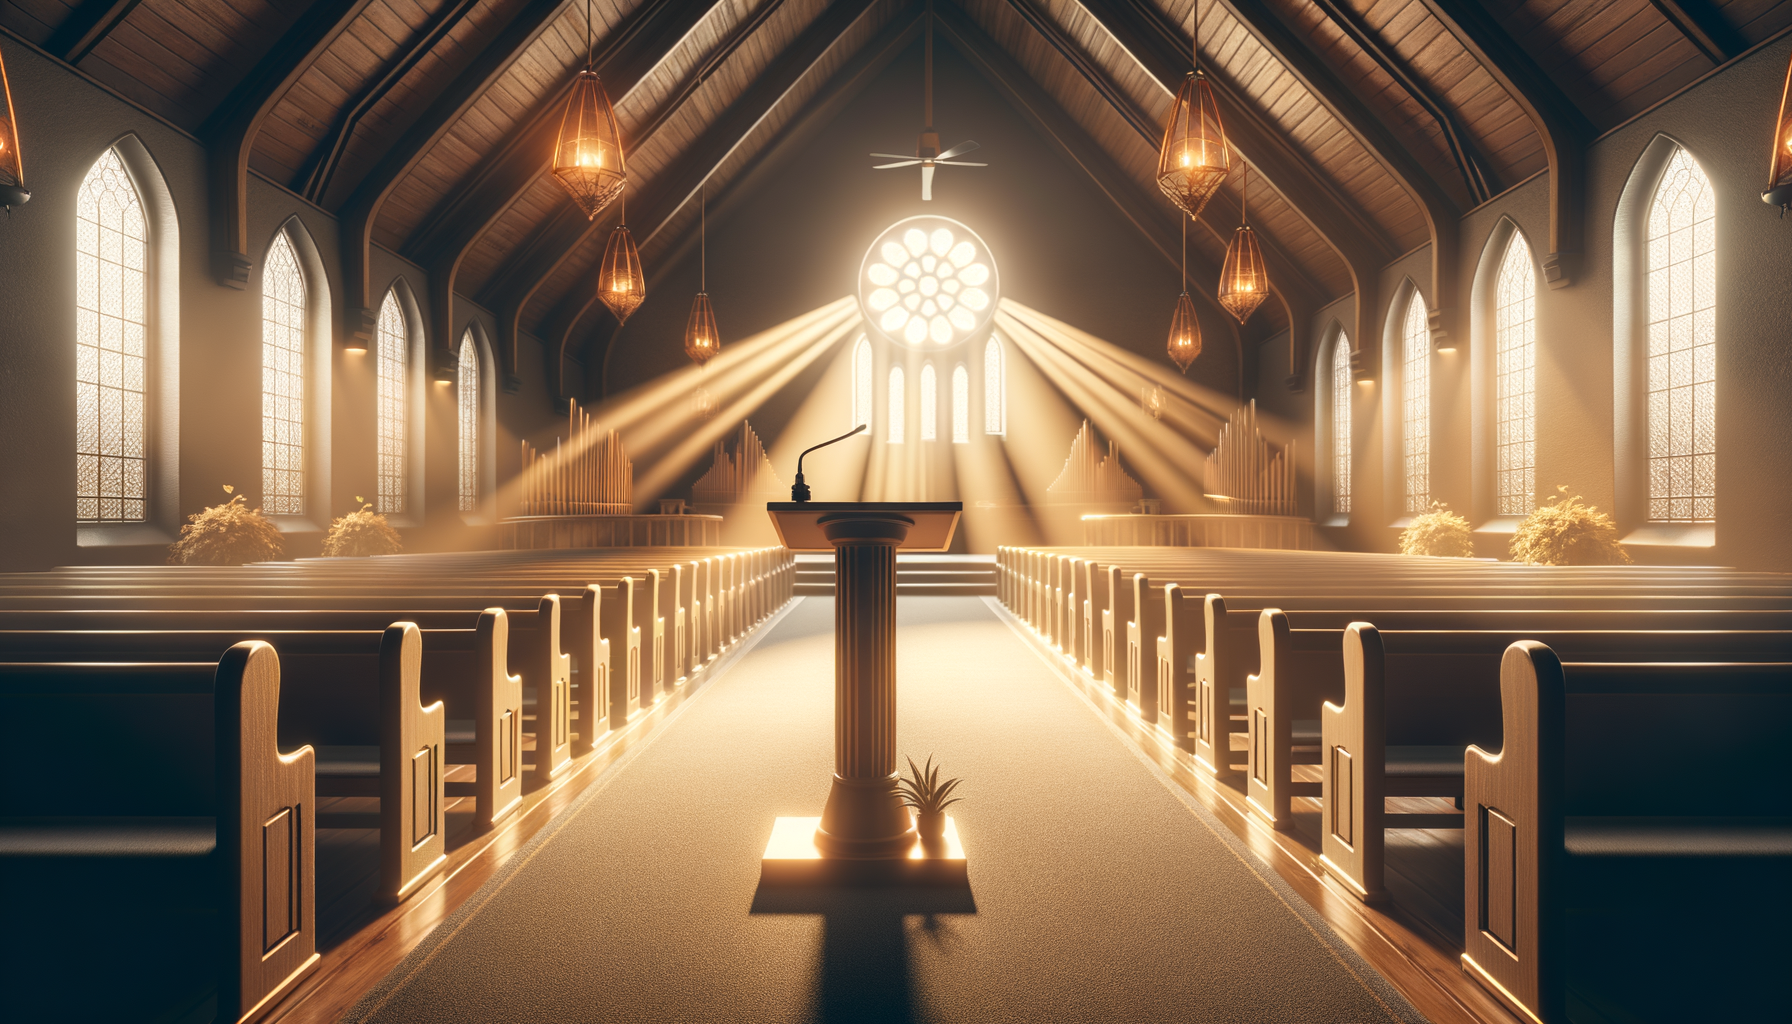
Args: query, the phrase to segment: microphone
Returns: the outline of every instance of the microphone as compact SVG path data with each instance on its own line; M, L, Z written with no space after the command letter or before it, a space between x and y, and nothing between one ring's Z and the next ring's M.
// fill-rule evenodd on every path
M811 490L804 481L802 466L803 457L816 450L841 441L865 431L868 425L861 423L852 430L835 438L823 442L803 451L799 456L794 482L791 491L791 500L799 504L811 500Z

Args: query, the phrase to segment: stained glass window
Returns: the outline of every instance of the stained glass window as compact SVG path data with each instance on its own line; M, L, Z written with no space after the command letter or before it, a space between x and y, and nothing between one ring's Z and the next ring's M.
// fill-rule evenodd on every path
M1514 231L1497 276L1495 365L1496 487L1497 515L1528 515L1535 506L1535 283L1529 248L1522 235Z
M862 336L855 345L853 357L853 405L852 410L853 426L864 425L869 429L871 425L873 405L873 351L868 340Z
M108 150L89 171L77 194L77 354L76 374L77 396L77 519L87 521L140 521L146 519L147 226L139 196L116 150Z
M905 404L904 375L901 366L891 367L889 378L889 400L887 441L892 444L904 443L905 423Z
M1421 294L1414 288L1402 325L1402 363L1403 447L1405 512L1416 515L1428 511L1430 500L1429 475L1429 381L1430 347L1427 311Z
M458 441L459 471L459 510L465 512L476 511L478 497L479 370L475 343L470 329L463 337L457 360L457 393L459 432Z
M408 351L408 333L404 315L395 292L389 291L381 307L376 329L377 391L377 511L384 514L402 513L406 511L407 489Z
M1351 387L1350 342L1344 333L1340 332L1333 343L1332 357L1331 418L1331 441L1333 460L1334 512L1347 515L1351 510Z
M955 367L952 376L952 439L954 444L968 444L969 433L968 422L969 417L968 402L968 372L962 363Z
M937 386L935 370L931 363L923 364L920 383L920 438L924 441L932 441L937 439Z
M1715 200L1708 178L1685 150L1676 149L1654 194L1648 220L1648 408L1650 497L1648 519L1671 521L1713 521L1715 517Z
M992 435L1005 435L1005 415L1006 411L1005 394L1004 354L997 338L992 336L985 345L984 367L984 391L985 433Z
M302 514L304 510L305 287L295 253L284 232L271 243L263 270L262 418L263 510L270 514Z

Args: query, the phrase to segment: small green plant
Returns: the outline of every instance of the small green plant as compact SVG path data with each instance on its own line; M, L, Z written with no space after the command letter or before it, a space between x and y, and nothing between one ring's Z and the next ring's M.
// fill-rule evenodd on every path
M940 769L933 765L930 754L924 767L916 768L911 757L907 758L911 777L899 778L897 785L903 803L916 812L918 817L929 817L943 814L944 810L962 798L950 796L963 780L957 778L940 781Z
M1465 518L1449 510L1447 504L1433 501L1428 511L1413 517L1399 537L1399 553L1406 555L1467 558L1474 556L1470 524Z
M167 565L239 565L251 562L280 559L284 552L283 538L275 524L263 515L260 508L248 509L243 495L235 494L232 485L223 485L224 492L231 497L225 502L188 517L189 522L182 526L179 538L169 547Z
M1558 486L1558 495L1534 510L1519 526L1511 542L1510 553L1515 561L1544 565L1596 565L1629 564L1631 560L1620 544L1615 523L1609 514L1599 512L1595 506L1581 504L1579 495L1569 495L1567 485Z
M371 504L365 503L362 496L356 495L356 501L362 504L359 510L334 520L324 540L322 554L326 557L361 557L399 553L402 547L401 537L389 524L385 516L373 512Z

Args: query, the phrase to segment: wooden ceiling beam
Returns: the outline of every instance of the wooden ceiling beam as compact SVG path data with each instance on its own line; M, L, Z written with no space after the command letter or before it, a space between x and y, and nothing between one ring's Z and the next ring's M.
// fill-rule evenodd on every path
M1439 98L1401 55L1385 44L1381 38L1354 9L1339 0L1313 0L1326 17L1403 89L1438 126L1472 205L1483 202L1499 190L1489 162L1451 109Z
M922 26L920 0L910 0L887 27L833 76L779 132L772 142L761 148L708 204L721 223L731 211L771 181L785 163L810 143L918 36ZM585 358L589 380L592 349L597 348L598 395L607 395L607 363L623 327L612 317L601 315L582 336L579 329L600 307L594 290L568 290L544 322L543 339L554 367L553 354L559 351L561 367L567 358ZM643 246L643 263L652 268L647 279L647 293L652 296L698 241L688 233L676 238L661 231L652 246Z
M346 110L339 114L324 141L315 149L315 158L299 190L309 201L323 203L339 163L362 119L413 69L476 8L479 0L452 0L449 4L411 38L405 48L388 61L381 76L363 89Z
M254 67L209 116L199 132L207 147L208 181L213 229L213 272L220 284L237 289L246 288L252 262L248 254L247 221L247 185L249 156L263 121L286 93L342 33L359 18L371 0L318 0Z
M118 25L122 23L142 0L87 0L73 10L53 32L43 45L45 50L72 65L77 64L105 39Z
M1028 25L1072 66L1079 74L1144 141L1155 153L1161 142L1162 126L1136 104L1109 76L1106 71L1031 0L1009 0L1010 5ZM1294 260L1267 231L1257 230L1257 234L1274 282L1279 286L1297 288L1314 299L1324 293L1301 264ZM1242 221L1244 211L1223 190L1213 196L1196 227L1223 246L1229 245L1233 233L1216 227L1215 220L1231 223Z
M873 15L875 0L851 0L830 6L778 55L764 72L671 163L639 190L635 203L638 244L646 245L737 151L755 129L782 104L797 85L862 19ZM514 360L519 349L522 316L541 289L588 240L610 223L608 217L589 220L572 214L555 217L545 231L536 233L529 255L509 260L509 268L486 286L480 297L482 304L498 310L499 346Z
M1748 42L1737 29L1730 24L1721 10L1708 0L1650 0L1651 4L1690 42L1715 65L1722 65L1748 49Z
M394 189L533 43L570 8L572 0L533 0L518 11L384 154L338 209L341 238L345 298L342 330L345 338L364 344L372 339L375 314L369 279L372 232L381 208Z
M1597 133L1589 119L1502 26L1483 9L1477 0L1422 0L1426 7L1523 109L1543 140L1550 178L1550 235L1547 253L1542 262L1545 280L1552 289L1570 286L1578 274L1582 259L1586 149Z
M1434 343L1443 340L1447 318L1455 314L1455 273L1459 220L1463 209L1432 174L1419 162L1385 122L1355 94L1302 36L1292 30L1261 0L1217 0L1242 26L1317 99L1417 204L1426 221L1432 253L1432 335ZM1358 279L1356 313L1351 328L1353 373L1359 381L1378 377L1380 337L1375 279ZM1149 4L1149 0L1130 0L1136 5ZM1291 343L1298 343L1294 336L1303 332L1291 331Z
M1158 201L1113 159L1009 54L966 15L951 6L936 11L937 27L944 38L1056 149L1072 164L1083 171L1171 267L1181 268L1178 237L1168 231L1168 224L1181 221L1181 213ZM1217 316L1202 318L1209 327L1216 319L1228 326L1228 338L1236 349L1243 351L1238 322L1204 289L1196 289L1190 294ZM1220 268L1195 254L1191 272L1217 280ZM1286 296L1272 291L1272 301L1286 302Z

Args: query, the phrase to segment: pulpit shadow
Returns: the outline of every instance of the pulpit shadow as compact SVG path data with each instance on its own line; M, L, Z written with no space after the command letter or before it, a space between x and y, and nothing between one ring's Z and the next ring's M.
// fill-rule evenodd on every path
M942 916L977 913L974 896L967 887L909 887L881 888L814 887L810 888L761 887L755 894L750 913L820 915L823 919L823 941L814 1019L824 1022L866 1022L870 1024L907 1024L918 1019L914 999L906 918L921 916L925 931L937 935L943 928Z

